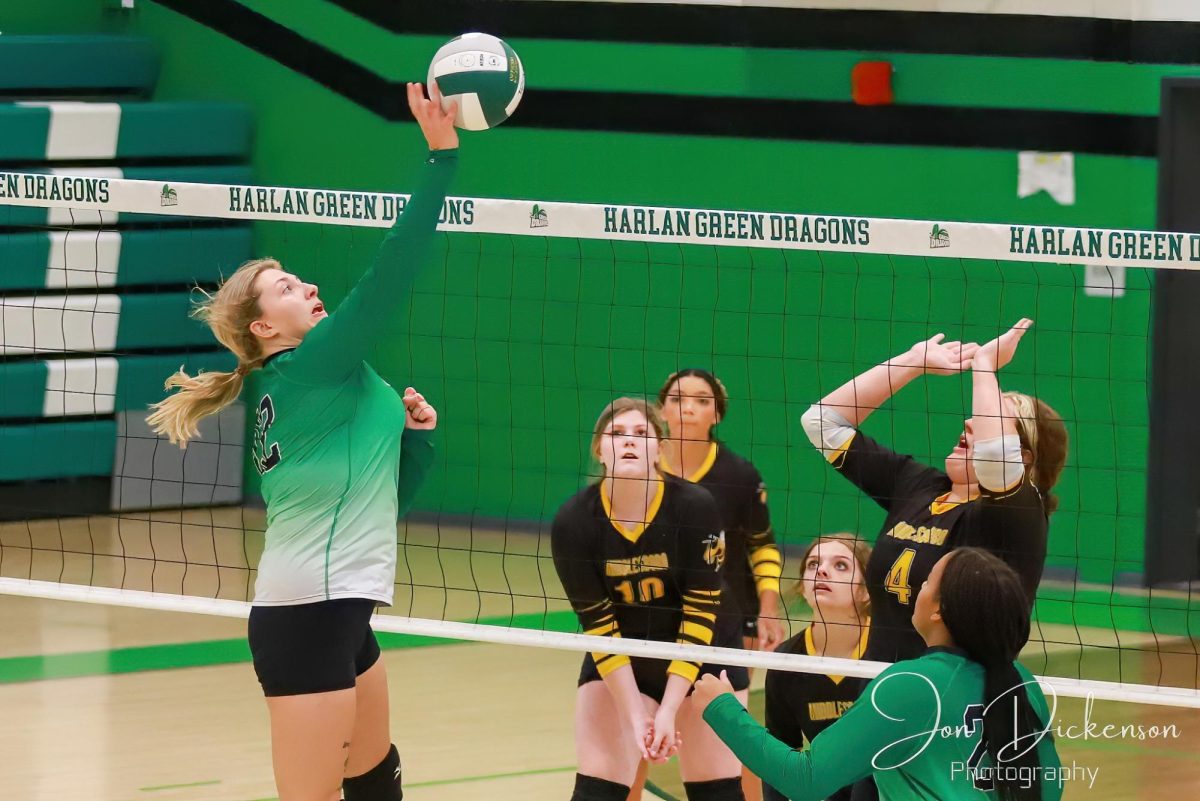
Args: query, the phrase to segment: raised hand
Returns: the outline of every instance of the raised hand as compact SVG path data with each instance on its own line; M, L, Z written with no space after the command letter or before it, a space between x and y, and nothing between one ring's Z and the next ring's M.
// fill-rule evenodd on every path
M951 375L963 372L971 368L971 364L979 346L974 343L964 343L957 341L943 342L944 334L939 333L927 340L917 342L908 352L904 361L928 373L936 375Z
M979 346L972 358L972 369L979 371L990 372L998 371L1010 363L1024 334L1033 326L1033 320L1026 318L1022 318L1005 333Z
M405 427L410 429L429 430L436 428L437 420L437 412L426 400L423 395L419 393L412 387L407 387L402 398L405 408Z
M429 85L430 97L426 100L420 83L407 83L408 104L422 131L431 150L444 150L457 148L459 144L457 130L454 126L454 120L457 113L457 103L452 102L448 111L442 109L442 97L435 82Z

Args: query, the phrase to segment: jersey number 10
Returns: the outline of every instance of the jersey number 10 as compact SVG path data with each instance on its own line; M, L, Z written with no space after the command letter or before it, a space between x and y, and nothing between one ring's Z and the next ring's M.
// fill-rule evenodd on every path
M640 579L636 584L631 580L626 580L615 585L614 590L620 595L622 602L626 604L641 603L647 603L665 597L665 585L662 579L652 576Z

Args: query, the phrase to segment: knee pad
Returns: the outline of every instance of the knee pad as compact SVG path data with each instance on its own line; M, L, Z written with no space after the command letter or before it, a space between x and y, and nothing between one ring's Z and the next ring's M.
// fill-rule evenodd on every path
M599 778L577 773L574 791L570 801L627 801L631 787Z
M739 777L701 782L684 782L685 793L688 801L745 801L740 775Z
M403 795L401 782L402 776L400 758L394 743L384 759L374 768L362 775L344 779L342 787L345 801L402 801Z

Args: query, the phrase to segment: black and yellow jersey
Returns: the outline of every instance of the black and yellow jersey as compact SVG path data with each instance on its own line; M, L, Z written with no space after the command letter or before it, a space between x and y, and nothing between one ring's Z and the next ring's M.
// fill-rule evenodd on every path
M707 456L698 468L685 478L700 485L710 493L716 503L725 534L726 549L722 588L722 613L744 617L757 617L759 610L759 594L767 590L779 593L782 559L771 529L766 488L759 472L752 463L733 452L723 443L713 442Z
M1040 494L1025 471L1019 484L999 494L982 487L980 496L971 502L953 503L945 501L953 484L946 473L893 451L859 431L829 459L837 471L865 492L887 512L885 523L875 543L865 576L871 600L872 631L865 659L891 662L919 657L927 647L911 623L916 594L938 560L953 547L979 546L999 555L1019 573L1031 603L1043 571L1047 547L1048 521Z
M767 730L775 737L793 748L804 748L822 731L843 715L857 699L861 690L861 682L823 674L768 670L765 680L765 720ZM820 656L814 646L812 631L810 626L780 645L775 652L813 656ZM864 626L859 643L851 658L860 659L867 649L869 628ZM850 794L848 787L829 796L830 801L848 801Z
M607 500L596 483L580 491L561 507L552 524L551 546L554 564L567 596L586 634L711 645L720 597L720 565L724 545L718 514L711 496L705 490L669 475L650 483L654 495L644 524L631 529L611 519ZM597 668L602 676L629 662L626 656L593 653ZM672 661L667 670L694 682L699 669L699 663Z

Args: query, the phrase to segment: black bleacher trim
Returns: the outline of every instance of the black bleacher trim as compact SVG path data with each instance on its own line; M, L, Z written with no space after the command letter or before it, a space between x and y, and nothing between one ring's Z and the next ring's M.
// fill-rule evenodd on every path
M112 481L112 476L89 476L8 483L0 483L0 521L9 522L52 518L82 516L107 513L110 509ZM18 544L13 546L13 551L21 548Z
M758 48L844 50L1078 59L1113 62L1194 63L1200 48L1200 23L1180 21L1137 21L1096 18L980 13L856 10L637 3L569 2L562 0L438 0L433 14L428 0L331 0L334 4L394 33L455 35L479 29L501 37L703 45L727 45Z
M184 356L212 353L223 353L227 350L221 344L208 345L148 347L130 347L117 351L72 351L68 353L46 352L23 354L0 354L0 364L36 361L49 361L75 359L116 358L139 356L179 355Z
M127 87L92 87L94 88L64 89L11 88L0 90L0 102L10 102L33 99L39 101L83 101L98 102L109 101L113 102L144 101L150 96L139 92L133 92Z
M844 142L870 144L997 148L1008 150L1055 150L1128 156L1154 156L1157 151L1157 117L1149 116L1035 110L916 106L863 107L848 103L567 90L539 90L526 93L520 111L505 125L515 127ZM311 79L389 121L410 121L403 87L253 11L232 0L154 0Z

